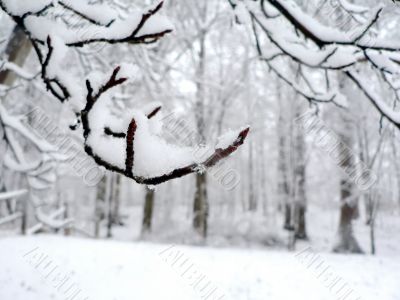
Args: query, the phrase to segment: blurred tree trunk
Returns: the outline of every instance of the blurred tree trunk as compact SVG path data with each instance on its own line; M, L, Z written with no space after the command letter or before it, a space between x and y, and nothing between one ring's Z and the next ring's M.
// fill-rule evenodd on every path
M105 197L106 203L107 223L107 228L106 237L111 239L112 235L112 229L114 224L113 215L113 204L115 200L113 197L114 196L115 180L115 175L117 174L112 173L107 175L107 180Z
M254 149L253 142L249 140L249 196L249 211L253 211L253 212L257 210L257 204L255 187L254 182Z
M341 203L339 224L338 235L338 240L336 245L334 246L333 251L339 253L363 253L363 252L354 236L352 222L357 214L357 207L352 203L348 203L348 199L352 196L351 188L349 183L347 179L341 181Z
M397 151L396 143L394 138L392 138L391 141L392 146L393 160L394 164L393 164L396 181L396 188L397 192L396 197L397 195L397 200L399 207L398 207L400 211L400 168Z
M340 210L339 223L336 242L333 248L333 252L342 253L364 253L354 235L353 228L353 220L359 218L359 208L358 204L359 200L357 193L353 175L357 174L357 169L355 151L356 135L357 131L355 126L352 122L353 118L350 114L345 111L340 111L337 120L338 128L337 126L338 136L340 141L336 149L338 156L338 162L341 169L340 192ZM341 93L349 98L354 97L354 91L350 85L348 85L344 75L339 75L338 80Z
M280 101L279 104L278 131L278 183L279 205L281 208L283 205L284 217L284 229L289 230L293 230L291 217L292 213L290 198L290 188L288 180L288 150L287 143L288 145L287 134L287 124L285 118L285 114L286 110L284 106L284 103ZM277 85L277 97L283 100L281 86L281 84L278 80Z
M358 206L358 197L355 193L355 184L348 174L342 173L342 177L340 183L340 193L341 203L340 210L339 225L336 245L334 246L333 251L339 253L364 253L360 246L354 235L352 221L359 217ZM354 149L354 139L353 135L354 131L347 116L341 113L342 125L339 135L341 142L337 150L339 154L340 167L344 170L350 170L350 172L356 172L355 158L352 149Z
M377 214L379 203L379 196L376 192L372 197L371 193L369 193L369 197L371 201L373 206L372 211L372 215L369 220L370 238L370 246L371 254L374 255L376 254L376 249L375 230L376 214Z
M64 219L68 219L69 217L69 205L67 201L64 205L65 207L64 215ZM71 226L68 226L64 228L64 235L66 236L70 236L72 234L72 230Z
M303 240L307 239L306 224L306 210L307 206L306 191L306 166L305 143L305 139L303 130L301 126L296 126L295 130L296 138L295 140L296 144L296 158L295 165L296 163L295 172L295 203L294 207L295 227L295 238ZM296 119L300 117L302 112L302 102L296 99Z
M115 174L114 183L114 187L113 200L114 198L113 205L114 203L112 210L113 220L114 224L121 226L123 225L123 223L120 214L120 195L121 179L121 175L119 174Z
M28 226L28 202L30 198L30 195L27 195L20 200L21 202L22 208L21 227L20 226L22 235L26 235Z
M142 235L143 235L151 231L153 214L154 206L154 202L155 194L154 190L147 187L146 188L145 201L143 214L142 227Z
M202 28L198 28L199 32L199 39L198 64L196 72L197 83L196 84L197 91L196 92L196 109L195 113L200 145L205 143L205 110L204 103L206 94L205 91L205 83L206 57L207 59L206 50L206 39L207 31ZM196 176L195 192L193 210L193 229L197 232L205 239L207 235L208 219L208 213L209 207L207 195L207 175L204 173L197 173ZM207 3L204 2L200 12L202 21L205 21L207 17Z
M194 213L193 226L196 231L203 237L207 237L208 225L208 215L209 211L207 195L207 177L206 173L201 174L196 174L196 190L194 204Z
M94 235L95 239L100 237L101 223L104 218L104 210L105 196L107 187L107 178L108 174L106 173L105 175L98 184L97 187L95 202L94 219Z
M267 192L268 190L267 182L266 177L266 165L265 146L264 141L265 141L264 137L264 133L262 131L262 137L260 145L260 153L261 159L260 170L261 174L260 187L263 210L264 217L269 215L269 196Z

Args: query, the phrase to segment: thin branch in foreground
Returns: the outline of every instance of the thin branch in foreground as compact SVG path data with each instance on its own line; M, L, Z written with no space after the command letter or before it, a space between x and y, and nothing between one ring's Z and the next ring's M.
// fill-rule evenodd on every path
M243 143L248 134L250 129L248 127L240 131L236 139L226 147L217 148L210 156L200 163L193 163L183 167L178 167L170 172L158 176L150 177L137 176L134 172L135 167L134 163L135 159L135 136L139 125L134 117L131 119L126 133L112 131L108 126L103 129L104 135L115 139L125 139L126 143L125 155L125 164L124 168L118 166L97 154L97 146L89 142L89 138L92 132L89 115L103 94L112 88L120 85L126 81L126 78L117 78L121 67L117 67L113 72L109 80L99 88L99 92L95 93L90 81L87 81L87 102L85 107L81 113L85 142L85 151L100 165L111 171L119 173L134 180L140 184L155 185L190 174L199 172L201 169L213 167L220 161L226 158L236 151ZM150 119L160 111L161 107L157 107L146 117ZM116 155L123 155L123 153L117 153Z

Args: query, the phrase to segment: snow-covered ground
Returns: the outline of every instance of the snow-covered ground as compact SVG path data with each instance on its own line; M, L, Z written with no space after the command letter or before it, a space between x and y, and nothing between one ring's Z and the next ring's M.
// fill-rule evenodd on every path
M192 299L273 300L329 300L333 299L354 300L358 299L369 300L400 300L400 256L367 256L337 255L326 253L310 253L310 250L300 249L296 252L277 252L259 249L222 249L126 242L100 241L49 236L35 236L37 237L5 238L0 240L0 300L51 300L58 299L79 300L83 299L108 300L138 299L143 300L163 299L186 300Z

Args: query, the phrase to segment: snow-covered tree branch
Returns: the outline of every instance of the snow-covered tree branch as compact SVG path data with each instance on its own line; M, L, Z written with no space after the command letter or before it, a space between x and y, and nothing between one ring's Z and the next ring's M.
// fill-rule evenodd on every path
M310 7L314 2L308 4L308 8L302 7L294 0L261 0L257 1L229 1L235 10L240 21L250 23L254 31L257 49L262 60L267 64L269 69L310 102L332 102L340 106L346 106L346 102L340 94L335 79L337 72L343 72L361 90L384 117L399 128L399 112L392 107L399 97L400 51L400 39L390 38L377 34L376 28L384 26L381 15L385 15L385 20L390 19L391 15L389 10L398 11L400 7L388 4L385 6L379 3L374 7L362 6L351 3L346 0L320 4L317 8ZM383 78L387 89L391 92L392 99L383 99L368 88L372 80ZM291 74L284 66L283 61L290 62L297 65L297 74ZM346 15L347 19L339 24L330 24L331 19L339 17L332 14ZM332 8L329 16L323 13L321 6L340 5L340 9ZM300 85L296 82L295 77L300 79ZM392 17L392 22L398 24L396 19ZM265 46L268 40L270 47Z
M221 137L214 150L205 158L197 159L195 153L199 151L209 151L211 148L179 148L169 144L156 135L160 127L159 120L154 118L160 109L157 105L149 111L132 110L122 116L122 122L113 118L111 114L107 114L107 106L109 99L102 97L108 90L125 82L126 78L118 76L121 69L117 67L114 71L109 80L95 91L90 81L87 81L88 94L86 107L82 112L82 122L86 144L86 152L94 158L98 164L129 177L142 184L154 185L195 172L202 172L207 168L211 167L237 150L243 143L249 131L249 127L236 132L231 132ZM107 120L108 126L99 123L98 119ZM114 156L114 150L122 155Z
M154 185L195 172L202 172L207 168L211 167L234 152L244 141L249 131L248 127L235 132L230 132L222 137L208 156L200 160L195 158L192 148L181 148L170 144L161 137L161 119L154 118L160 109L159 105L151 105L151 111L132 109L117 117L110 112L109 90L121 85L131 76L136 76L128 67L117 67L106 83L96 88L88 79L86 85L87 93L82 85L84 81L76 78L71 74L66 73L61 66L71 49L84 47L96 43L115 44L119 43L138 44L146 44L155 42L174 29L168 19L159 14L164 2L142 12L135 12L123 19L110 8L69 0L57 1L43 0L28 4L9 0L0 0L0 6L23 30L31 42L41 65L41 75L47 89L55 97L62 102L67 102L82 121L85 150L100 165L111 171L115 171L144 184ZM71 19L66 21L56 17L60 10L63 17L71 15L79 22L71 25Z

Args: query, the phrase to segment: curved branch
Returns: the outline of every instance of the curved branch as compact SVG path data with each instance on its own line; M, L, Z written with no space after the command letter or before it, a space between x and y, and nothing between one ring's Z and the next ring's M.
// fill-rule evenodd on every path
M89 142L89 138L92 131L89 116L98 101L103 94L110 89L119 85L126 81L126 78L117 78L121 67L117 67L113 72L109 80L99 88L99 92L95 93L90 81L87 81L87 89L88 91L86 107L82 110L81 115L85 141L85 151L100 165L111 171L117 172L142 184L155 185L193 173L199 172L205 168L209 168L214 166L221 160L226 158L234 152L242 145L248 134L250 129L248 128L241 130L235 140L225 147L218 147L210 156L200 163L193 163L183 167L177 167L170 172L159 176L149 177L139 176L134 172L135 168L135 139L139 124L134 118L131 119L126 133L119 133L112 131L108 126L104 130L104 134L110 138L118 139L125 138L126 142L125 157L125 164L124 168L113 163L102 157L97 152L95 148L99 146L94 145ZM161 107L156 107L147 115L147 119L151 119L160 111ZM123 155L121 153L116 155Z

